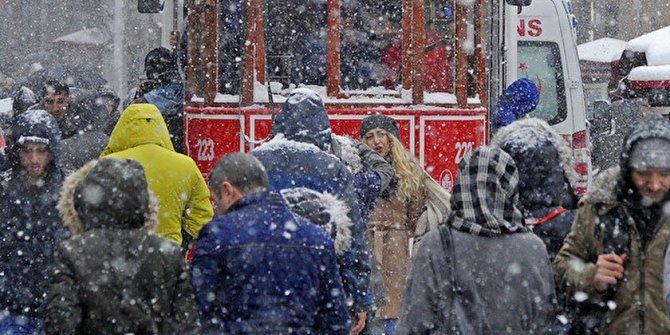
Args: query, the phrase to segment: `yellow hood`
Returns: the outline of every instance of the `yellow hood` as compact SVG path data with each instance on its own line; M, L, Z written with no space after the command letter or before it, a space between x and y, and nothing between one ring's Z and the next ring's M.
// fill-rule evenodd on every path
M112 132L107 146L99 157L104 157L108 155L141 145L148 144L154 144L173 151L174 150L166 124L160 112L156 106L152 104L132 104L125 109Z

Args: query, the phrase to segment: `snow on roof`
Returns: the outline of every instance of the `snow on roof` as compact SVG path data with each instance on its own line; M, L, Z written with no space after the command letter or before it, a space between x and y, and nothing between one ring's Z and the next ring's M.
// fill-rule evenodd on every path
M402 92L400 97L396 96L384 95L399 92L394 90L385 90L377 96L373 94L380 91L375 88L369 90L345 91L352 96L342 98L341 96L336 98L327 96L326 88L317 86L305 86L311 89L319 95L324 103L370 104L369 105L379 104L378 109L404 109L417 107L411 104L411 90L408 95ZM428 104L456 104L456 96L452 93L440 93L424 92L424 102ZM239 96L217 93L214 102L217 103L239 103ZM269 101L267 91L262 91L257 88L254 92L254 102L261 103L266 103ZM276 104L282 104L287 101L288 97L282 94L273 94L273 102ZM478 97L471 97L467 99L469 104L478 104L482 102ZM205 98L197 96L192 96L190 102L203 103ZM421 109L428 109L443 110L446 108L426 105L418 107ZM398 106L389 108L382 106L388 104L398 104Z
M86 29L80 30L76 32L62 36L54 40L54 42L65 42L77 44L82 44L99 45L104 44L108 40L104 33L97 28L93 28L91 29Z
M620 59L621 55L625 48L627 42L622 40L610 38L603 38L582 44L581 43L578 47L579 60L596 62L609 63Z
M670 26L660 29L640 36L629 41L626 45L626 50L640 52L644 52L645 54L648 65L661 65L670 64L670 44L666 42L670 39Z
M670 65L658 65L654 66L641 66L633 68L629 74L628 79L632 81L647 81L668 80L670 77Z

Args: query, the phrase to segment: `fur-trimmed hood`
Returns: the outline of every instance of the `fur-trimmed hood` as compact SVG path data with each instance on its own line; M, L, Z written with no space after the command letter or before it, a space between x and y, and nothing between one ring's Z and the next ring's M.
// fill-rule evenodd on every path
M524 118L514 122L511 124L498 130L491 140L490 146L495 147L500 147L503 141L507 138L509 134L523 128L530 127L543 130L548 133L559 153L561 167L563 168L570 183L574 186L578 180L578 175L574 167L574 159L573 152L566 140L559 134L544 120L537 118Z
M330 148L332 153L340 159L350 170L354 175L362 170L363 166L360 155L359 156L359 151L354 140L348 137L332 134Z
M281 195L293 213L301 216L323 229L333 238L334 242L335 251L337 255L341 255L351 247L351 227L353 224L347 215L349 210L345 202L328 193L322 193L303 187L287 189L281 190Z
M64 225L69 229L72 234L78 234L93 228L110 227L111 229L112 224L105 222L95 222L98 220L86 220L86 218L82 218L78 210L82 208L76 205L76 195L80 192L79 188L96 165L101 160L93 160L78 170L71 174L66 178L61 191L61 196L57 207L63 219ZM154 229L158 222L158 202L156 197L152 191L146 185L146 193L148 197L148 212L143 215L146 219L143 227L150 230ZM112 194L121 196L121 190L117 190ZM109 199L108 203L116 203L113 199ZM119 160L111 158L105 158L104 160Z
M494 138L492 145L506 151L514 160L519 171L519 181L520 197L524 210L531 212L545 208L560 206L567 208L576 208L578 199L572 186L576 180L576 173L573 167L573 153L566 141L551 128L545 121L535 118L530 118L517 121L499 131Z
M614 167L609 169L602 171L595 176L592 184L588 192L584 195L580 201L580 205L587 204L599 204L607 206L614 205L620 202L618 196L618 190L620 179L620 167Z

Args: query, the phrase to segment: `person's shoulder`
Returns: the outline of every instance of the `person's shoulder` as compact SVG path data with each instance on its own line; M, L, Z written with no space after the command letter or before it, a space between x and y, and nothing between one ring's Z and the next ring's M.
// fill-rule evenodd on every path
M593 178L593 184L579 202L579 206L589 205L612 204L618 203L617 194L617 186L621 178L620 168L617 166L600 172Z
M190 156L159 146L152 146L152 148L146 150L142 156L147 155L142 159L154 162L158 160L158 164L163 164L167 169L175 170L193 175L201 173L196 163ZM128 154L134 150L142 150L138 149L131 148L108 155L111 157L117 153L119 157L130 158Z
M192 171L196 171L200 172L195 161L190 156L174 151L168 150L170 156L174 158L174 160L180 164L186 169L188 169Z
M150 247L150 251L157 251L162 255L169 256L167 257L177 255L181 258L181 247L175 242L171 240L166 239L159 235L151 231L148 231L143 228L138 230L138 233L146 234L146 240Z

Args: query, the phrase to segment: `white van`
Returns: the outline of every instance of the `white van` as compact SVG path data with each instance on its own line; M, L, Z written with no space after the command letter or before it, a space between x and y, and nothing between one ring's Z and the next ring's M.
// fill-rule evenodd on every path
M583 193L588 189L591 167L590 141L586 125L585 102L577 49L576 32L577 26L568 0L533 0L530 6L522 8L520 13L511 13L516 16L517 30L510 32L513 42L508 49L507 60L516 66L507 66L507 85L519 78L527 78L533 80L540 90L540 99L538 107L530 115L544 119L569 142L574 152L577 172L581 177L575 188L578 193Z

